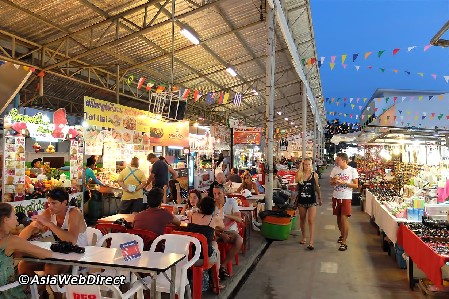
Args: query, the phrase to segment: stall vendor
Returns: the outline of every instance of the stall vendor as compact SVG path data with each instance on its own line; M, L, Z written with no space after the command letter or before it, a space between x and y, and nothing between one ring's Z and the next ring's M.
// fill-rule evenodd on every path
M42 160L41 158L37 158L37 159L32 160L31 164L31 168L42 168Z
M86 181L85 182L85 192L84 197L85 201L89 200L91 197L91 191L87 185L91 182L97 184L101 186L105 186L95 175L94 171L93 170L95 167L95 161L91 156L89 159L88 157L86 164L85 177Z

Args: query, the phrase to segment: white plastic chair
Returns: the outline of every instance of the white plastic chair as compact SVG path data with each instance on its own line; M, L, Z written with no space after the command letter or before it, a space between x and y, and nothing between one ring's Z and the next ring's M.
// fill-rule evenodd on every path
M0 294L10 289L23 286L17 281L16 281L2 286L0 286ZM34 299L38 299L39 297L37 286L38 285L32 284L30 285L31 293L31 298Z
M103 235L100 230L97 229L92 227L87 227L86 230L88 245L91 246L97 246L97 243L100 241L103 236ZM93 242L93 238L94 236L96 237L95 240L95 242Z
M67 289L66 294L67 299L90 298L117 298L126 299L133 298L136 292L136 290L141 289L140 285L131 289L125 293L121 293L121 292L117 287L113 286L104 286L108 291L112 291L112 297L105 297L101 295L100 285L67 285Z
M97 243L97 247L98 246L102 247L106 240L111 239L110 248L120 248L120 244L132 241L137 241L140 252L143 252L144 244L143 240L140 236L132 234L126 233L108 233L101 238ZM128 271L119 271L112 269L107 269L100 274L103 276L118 276L123 275L127 278L126 282L134 283L136 280L135 276L131 276L131 273Z
M200 256L201 249L201 245L198 239L186 235L168 234L164 234L155 239L149 251L150 252L155 252L156 246L160 241L165 240L165 253L174 253L183 254L187 257L179 262L176 267L175 291L179 299L183 299L185 291L187 290L188 298L191 298L191 292L189 282L187 276L187 270L197 262ZM171 277L171 271L170 269L165 272L166 276L162 273L157 276L156 281L156 289L158 293L158 298L160 297L160 293L170 293L170 283L167 277ZM188 259L191 242L195 247L195 254L189 261ZM147 285L151 283L151 279L146 276L143 280Z

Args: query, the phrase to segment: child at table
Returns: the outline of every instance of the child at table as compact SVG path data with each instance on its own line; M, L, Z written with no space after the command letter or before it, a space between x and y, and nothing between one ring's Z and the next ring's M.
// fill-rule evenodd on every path
M9 203L0 203L0 263L2 270L0 273L0 286L3 286L16 280L15 275L13 259L12 253L19 254L30 255L39 258L48 258L52 256L52 252L34 245L23 239L10 233L18 224L14 209ZM0 294L0 298L12 298L16 299L21 298L29 298L24 292L23 288L19 287L15 287L5 291Z

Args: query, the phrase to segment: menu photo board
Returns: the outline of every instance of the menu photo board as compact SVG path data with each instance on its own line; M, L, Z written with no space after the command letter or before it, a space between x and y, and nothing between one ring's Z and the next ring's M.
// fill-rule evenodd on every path
M71 184L72 188L76 188L78 192L81 191L83 170L83 151L82 142L77 140L70 140L70 172Z
M25 199L25 137L19 136L5 135L4 159L5 163L3 173L3 201L5 202L20 201Z

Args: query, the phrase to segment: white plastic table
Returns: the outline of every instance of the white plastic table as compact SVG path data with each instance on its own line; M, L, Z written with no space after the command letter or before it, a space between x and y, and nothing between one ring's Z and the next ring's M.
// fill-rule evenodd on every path
M129 261L124 261L123 257L118 257L117 253L118 249L92 246L86 246L84 254L71 253L67 254L53 252L52 258L42 259L31 257L22 257L21 259L34 262L41 262L64 265L98 268L111 268L117 270L121 270L133 272L138 278L140 273L148 273L152 279L151 290L151 298L155 298L156 292L156 278L158 274L171 269L170 290L170 298L175 299L175 288L176 264L186 257L182 254L171 253L151 252L145 251L141 252L141 257L137 259ZM33 244L46 249L50 249L51 243L47 242L32 241Z

